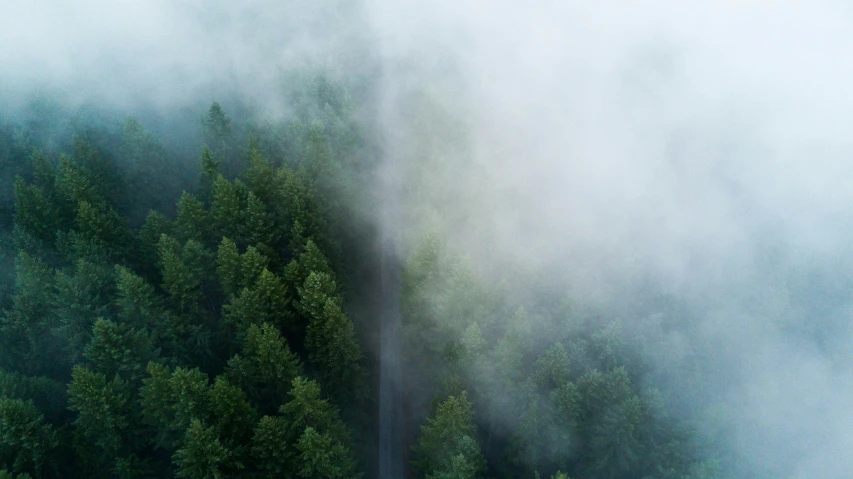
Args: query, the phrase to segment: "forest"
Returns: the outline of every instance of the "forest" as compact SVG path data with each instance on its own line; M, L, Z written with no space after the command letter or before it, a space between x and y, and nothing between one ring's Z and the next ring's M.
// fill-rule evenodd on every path
M216 101L181 131L196 131L181 148L165 146L135 118L64 109L45 99L34 101L19 121L9 120L0 127L0 451L0 478L290 477L323 478L375 477L377 472L377 230L364 211L370 208L378 151L357 117L347 88L319 76L306 82L294 101L298 113L286 122L263 121L243 112L233 118ZM475 266L447 245L440 233L425 227L413 233L414 245L400 261L406 468L410 477L444 479L502 478L709 479L718 475L718 455L695 436L692 426L670 411L665 395L655 388L636 346L617 323L577 314L567 300L544 292L533 299L518 297L511 276L498 285L482 281Z

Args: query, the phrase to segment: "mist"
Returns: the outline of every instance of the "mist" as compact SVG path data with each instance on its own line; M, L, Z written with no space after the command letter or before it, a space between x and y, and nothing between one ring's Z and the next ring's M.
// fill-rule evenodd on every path
M623 321L629 331L657 342L656 361L674 380L669 386L712 411L715 404L726 404L725 414L707 417L708 424L721 431L752 472L785 477L846 477L853 468L844 451L851 450L850 289L850 219L853 144L845 128L853 118L853 101L848 93L851 11L835 2L752 2L604 4L473 2L371 2L371 14L377 23L384 61L406 59L409 69L386 69L393 87L437 91L450 120L440 127L444 135L427 145L442 158L427 172L437 193L427 200L449 238L491 272L546 270L552 287L568 290L577 300ZM396 146L404 158L430 125L412 118L415 125ZM683 374L697 355L705 355L700 398L694 395L697 384ZM685 329L661 327L677 302ZM391 108L386 129L405 124L407 110ZM667 296L669 305L647 305L654 295Z
M364 121L383 153L376 174L383 181L373 219L388 231L400 231L403 253L425 225L439 229L453 248L469 256L491 282L510 272L537 279L601 316L620 320L627 333L645 345L657 378L704 434L721 437L737 456L732 477L843 478L853 469L853 404L851 268L853 184L853 141L847 131L853 120L853 97L848 92L853 73L853 9L841 2L691 2L597 3L373 0L328 4L306 1L199 2L11 1L0 21L0 112L11 117L36 93L47 92L68 105L94 104L129 112L154 109L164 115L221 97L237 98L262 115L278 118L288 115L286 72L308 66L362 88ZM405 196L403 215L386 211L384 200Z

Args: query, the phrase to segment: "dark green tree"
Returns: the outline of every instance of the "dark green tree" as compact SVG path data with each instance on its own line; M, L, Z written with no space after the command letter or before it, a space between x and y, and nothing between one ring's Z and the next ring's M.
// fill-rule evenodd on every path
M33 403L17 399L11 399L0 396L0 463L18 473L28 473L37 478L45 477L49 475L55 476L55 471L52 465L52 454L58 446L58 440L56 432L50 424L46 423L43 415L38 410Z
M241 355L234 356L228 363L226 375L235 384L239 384L260 407L264 412L272 412L285 401L292 382L301 372L301 365L298 357L290 349L287 343L276 328L269 324L253 325L249 326Z
M427 477L454 477L475 478L481 475L485 467L485 461L476 442L476 428L473 417L473 406L467 399L467 393L463 392L458 396L451 396L437 405L434 415L421 428L421 437L413 448L414 458L412 463L415 468Z

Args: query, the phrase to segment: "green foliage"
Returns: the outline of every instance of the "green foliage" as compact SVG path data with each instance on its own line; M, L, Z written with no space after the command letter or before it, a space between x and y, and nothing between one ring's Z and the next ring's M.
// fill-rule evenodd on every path
M240 193L245 193L244 188L240 188L239 180L233 184L220 174L215 180L213 186L213 199L211 207L211 216L218 237L241 238L241 225L244 219L244 207L245 197Z
M182 446L175 454L173 460L177 468L176 477L190 479L217 479L228 477L223 470L230 457L230 452L220 442L216 435L213 427L205 427L199 419L193 419L187 431Z
M360 477L360 474L354 474L355 467L350 451L342 444L327 434L321 434L312 428L308 426L302 434L297 444L297 448L300 452L298 464L298 475L305 478L328 478L332 479Z
M51 371L52 355L57 349L49 338L51 329L54 323L54 274L52 269L41 260L21 251L15 261L15 282L11 309L0 314L0 366L10 370L19 368L30 374L38 374Z
M331 395L337 399L342 399L347 395L353 398L363 397L367 394L363 370L361 366L362 354L355 336L352 322L346 317L337 301L329 297L326 301L322 313L311 318L306 335L306 347L309 351L309 359L316 364L320 372L319 376Z
M39 411L43 412L48 420L52 422L58 421L64 410L67 398L66 386L60 382L41 376L29 376L25 374L0 370L0 396L12 399L19 399L33 402Z
M224 309L226 320L235 328L238 338L244 338L250 326L267 323L284 330L291 330L290 315L288 307L290 300L287 287L281 279L265 268L255 282L253 286L244 288Z
M254 147L249 150L249 167L243 172L242 177L245 181L250 191L262 202L267 205L276 204L281 198L278 187L275 168L266 160L258 148Z
M286 420L281 417L264 416L258 423L253 437L251 454L261 472L260 477L271 479L283 477L293 472L296 453L293 449L293 445L288 443L290 436Z
M269 411L276 408L285 401L287 393L293 380L301 373L301 366L298 356L292 353L288 345L277 329L268 323L261 326L251 325L248 329L244 343L242 356L238 355L229 360L226 375L233 382L240 385L264 410Z
M206 147L192 154L192 140L170 151L132 118L112 128L95 128L71 138L82 122L43 117L26 127L0 127L0 409L0 477L359 477L356 455L363 460L370 451L371 413L364 413L368 366L357 338L374 336L372 303L374 238L355 216L355 201L375 187L369 146L359 131L353 105L342 87L307 74L292 99L293 117L283 124L233 121L219 104L212 104L201 125ZM403 264L404 382L414 423L422 426L412 462L422 478L510 477L708 479L719 472L695 450L689 431L671 416L661 394L636 388L654 381L633 357L617 322L603 328L543 293L510 270L499 287L487 287L483 275L433 233ZM200 176L197 190L180 193L180 183Z
M338 410L327 401L321 397L321 390L319 384L301 377L297 377L292 382L292 386L289 393L291 400L281 407L280 412L287 421L288 427L291 432L290 440L295 441L306 428L310 427L322 433L328 433L341 442L347 442L347 432L345 426L339 419Z
M309 130L294 123L276 132L232 121L219 104L212 104L202 125L206 143L196 164L182 160L184 152L169 150L132 117L111 129L85 127L84 115L62 128L85 131L70 138L45 141L0 125L0 376L0 465L17 475L77 477L359 477L349 432L332 403L320 391L320 382L337 404L346 405L365 390L361 354L343 296L349 276L342 271L333 210L348 215L334 197L342 146L335 144L337 119L325 116ZM195 167L201 180L197 191L178 190L188 176L187 166ZM325 285L298 296L312 272L324 275ZM266 137L253 137L244 151L236 147L247 129ZM303 162L299 171L277 164ZM52 156L28 151L44 145ZM363 422L368 419L361 413L347 416Z
M73 423L78 441L77 448L82 459L86 463L94 470L104 467L109 467L125 446L126 439L130 432L131 423L129 418L131 402L131 388L117 376L109 381L105 375L76 365L72 373L72 380L69 386L69 409L79 414Z
M51 425L46 423L43 416L32 403L0 396L0 464L4 464L15 472L23 472L31 474L36 477L41 477L50 467L52 460L51 454L58 445L58 441L56 432Z
M194 196L184 191L177 204L177 218L175 222L175 231L178 238L183 241L194 240L202 244L206 243L210 234L210 221L209 216L202 202Z
M73 272L57 271L55 283L56 287L55 302L56 328L53 333L62 340L72 363L80 362L84 349L91 339L93 325L98 318L110 317L114 291L114 269L104 265L94 264L82 259L76 262Z
M151 335L144 329L133 329L125 324L118 324L110 320L97 319L93 327L92 338L84 351L84 355L91 365L92 369L106 377L119 377L133 384L139 383L145 374L145 365L157 356Z
M233 296L245 286L243 279L242 262L236 243L227 238L223 238L219 246L217 257L217 271L223 293L228 297Z
M236 243L227 238L223 238L220 244L217 256L217 271L223 293L229 298L237 294L246 288L255 284L262 272L269 268L269 259L252 246L248 247L245 253L239 255Z
M327 275L330 279L334 280L334 274L330 267L326 258L312 239L308 239L305 243L301 253L286 266L285 277L290 285L295 289L304 285L307 278L313 272Z
M144 130L141 124L134 118L128 118L123 125L121 150L124 168L126 172L127 191L123 192L127 197L133 223L137 224L150 210L166 210L177 189L176 170L177 165L169 161L168 155L164 147L158 143L154 136ZM157 181L150 180L157 177Z
M14 474L5 469L0 470L0 479L32 479L32 476L26 473Z
M115 302L118 317L124 322L136 328L145 327L154 327L159 319L163 314L160 303L155 294L155 289L141 277L135 274L129 268L115 265L117 296Z
M193 419L206 419L210 408L209 381L208 376L197 369L176 368L172 373L167 366L152 362L147 367L149 377L144 379L140 394L140 400L144 423L154 427L157 432L155 443L163 447L170 448L181 442L183 433L188 427Z
M173 226L162 214L156 211L150 211L138 234L140 258L141 263L146 266L145 271L149 279L158 271L155 266L158 262L159 258L159 243L162 235L172 235Z
M59 212L51 199L44 190L36 186L28 184L19 176L15 182L15 213L14 220L16 225L24 232L36 239L46 244L52 243L55 239L55 232L60 229L59 220Z
M205 129L205 133L208 137L209 142L214 143L218 141L227 141L231 134L231 121L219 103L213 102L203 123Z
M112 208L97 207L83 200L78 202L76 224L82 239L92 242L120 256L126 253L132 235L123 218Z
M166 235L162 235L158 244L159 254L159 266L162 277L162 288L167 292L182 311L194 311L202 297L202 285L208 265L208 255L201 244L194 240L188 240L182 249L177 240Z
M262 245L268 249L273 246L278 242L279 237L275 227L273 216L267 211L267 207L260 198L253 193L249 192L243 219L241 231L239 236L247 245Z
M460 396L451 396L439 404L434 414L421 428L421 437L413 449L415 457L412 462L413 466L427 477L444 478L478 478L485 468L485 461L476 442L476 427L473 420L473 405L468 400L464 391Z

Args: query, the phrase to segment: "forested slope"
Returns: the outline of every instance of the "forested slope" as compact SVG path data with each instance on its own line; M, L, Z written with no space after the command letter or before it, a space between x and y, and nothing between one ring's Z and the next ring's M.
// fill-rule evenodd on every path
M235 121L215 102L195 125L198 135L177 150L162 143L137 120L70 114L54 108L33 109L30 122L6 122L0 129L0 273L0 471L0 477L369 477L376 468L376 301L377 235L371 220L377 159L344 89L319 77L294 96L294 116L282 122L260 121L250 114ZM402 263L403 367L409 473L416 477L443 478L509 477L694 479L715 477L713 461L655 388L635 345L612 320L578 313L571 302L510 273L497 284L483 279L475 266L428 227L409 225L405 237L413 243Z
M319 80L310 94L326 111L308 111L272 136L262 125L234 125L219 104L213 104L200 125L204 143L193 166L174 158L131 117L118 132L76 127L55 146L28 125L8 124L2 129L2 252L4 267L0 328L0 462L10 473L38 477L357 477L366 466L357 462L353 438L370 432L354 431L352 425L364 425L370 412L366 359L349 312L348 281L359 260L342 258L355 242L341 243L353 230L341 205L354 172L339 159L357 157L356 133L345 117L345 104L334 102L332 89ZM351 425L342 422L342 406Z

